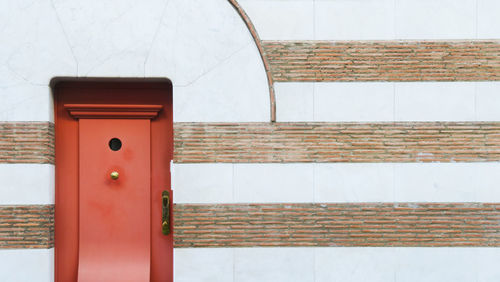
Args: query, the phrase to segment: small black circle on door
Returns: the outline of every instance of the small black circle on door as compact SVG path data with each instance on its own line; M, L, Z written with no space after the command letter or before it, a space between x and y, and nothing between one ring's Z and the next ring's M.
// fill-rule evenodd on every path
M112 138L109 142L109 146L111 150L116 151L120 150L122 146L122 143L120 139L116 138Z

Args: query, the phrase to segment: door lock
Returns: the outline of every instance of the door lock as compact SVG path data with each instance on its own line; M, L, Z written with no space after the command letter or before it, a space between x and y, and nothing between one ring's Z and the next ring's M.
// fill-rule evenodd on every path
M167 236L170 232L170 196L168 191L163 191L162 194L162 233Z

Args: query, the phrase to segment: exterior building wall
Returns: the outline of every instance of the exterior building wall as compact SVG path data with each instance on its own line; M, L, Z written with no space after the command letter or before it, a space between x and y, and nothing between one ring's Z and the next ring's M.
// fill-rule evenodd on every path
M50 80L55 77L167 77L173 82L175 151L172 167L175 207L175 281L478 281L499 281L500 239L500 179L498 172L500 164L500 4L495 0L243 0L59 1L1 1L0 5L0 201L0 281L53 281L54 140L53 107ZM250 30L234 5L244 11L256 30ZM271 122L273 95L276 99L276 123Z

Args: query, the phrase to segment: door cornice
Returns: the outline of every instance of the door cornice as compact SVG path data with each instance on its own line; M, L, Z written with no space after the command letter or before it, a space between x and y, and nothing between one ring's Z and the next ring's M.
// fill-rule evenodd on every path
M64 107L72 117L76 119L87 118L121 118L128 119L126 118L141 119L154 119L162 109L163 105L141 105L119 104L65 104Z

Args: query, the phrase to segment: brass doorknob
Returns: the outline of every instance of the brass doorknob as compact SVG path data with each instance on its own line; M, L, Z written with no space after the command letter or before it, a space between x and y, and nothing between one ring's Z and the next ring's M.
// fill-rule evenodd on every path
M114 171L110 173L110 175L111 179L115 180L119 178L119 173L116 171Z

